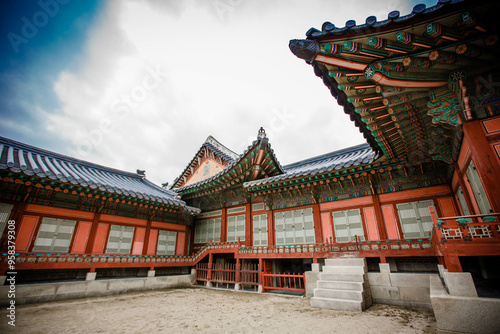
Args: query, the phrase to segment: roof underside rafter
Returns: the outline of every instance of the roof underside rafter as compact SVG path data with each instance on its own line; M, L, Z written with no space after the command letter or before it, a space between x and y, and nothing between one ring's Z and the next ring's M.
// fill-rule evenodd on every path
M316 75L320 76L338 101L364 134L372 148L379 150L390 160L405 160L418 164L434 159L451 164L456 160L460 141L462 137L461 124L472 119L492 116L496 111L486 105L472 107L466 85L466 77L489 70L498 73L498 24L495 15L499 6L493 2L486 2L479 5L468 1L442 2L426 10L425 5L417 5L411 14L399 18L399 12L391 12L387 20L377 22L376 18L370 16L364 25L356 26L355 21L348 21L345 28L338 28L326 21L321 31L314 29L307 31L308 40L292 40L289 45L293 53L313 65Z

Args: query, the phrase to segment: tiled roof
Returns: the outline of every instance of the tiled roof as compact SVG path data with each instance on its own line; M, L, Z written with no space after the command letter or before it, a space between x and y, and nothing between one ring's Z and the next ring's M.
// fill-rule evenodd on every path
M121 194L134 197L182 207L194 214L199 213L199 209L186 206L185 202L175 198L175 192L157 186L140 175L110 168L66 156L1 137L0 138L0 170L9 170L13 173L39 177L43 179L57 180L63 182L117 194Z
M245 188L289 179L304 176L309 176L356 166L363 164L370 164L378 158L378 154L371 149L369 145L365 144L361 144L356 146L329 153L284 166L285 173L281 175L257 180L244 183Z
M255 141L240 155L238 159L234 160L227 166L221 171L215 175L211 177L195 183L179 188L172 189L179 192L206 184L211 182L217 179L231 170L234 166L238 165L245 156L257 146L259 145L262 147L267 146L269 153L276 164L278 168L279 173L284 173L283 169L270 146L269 142L267 138L262 138L264 139L259 139Z
M378 21L375 16L370 16L366 18L365 23L357 25L355 20L349 20L345 23L345 27L340 28L329 22L324 22L321 29L311 28L306 32L307 39L320 39L331 36L340 37L338 36L356 35L389 29L396 27L406 26L422 19L425 19L433 15L437 12L441 13L449 10L453 10L467 2L469 3L472 1L458 0L439 0L436 5L426 8L426 4L417 4L413 9L411 13L400 17L400 12L396 10L389 13L387 19Z
M174 188L181 184L182 177L189 174L189 170L197 165L199 155L202 154L204 149L207 148L222 159L224 161L228 163L232 163L240 156L222 144L210 135L207 138L193 158L180 175L180 176L175 179L171 188Z

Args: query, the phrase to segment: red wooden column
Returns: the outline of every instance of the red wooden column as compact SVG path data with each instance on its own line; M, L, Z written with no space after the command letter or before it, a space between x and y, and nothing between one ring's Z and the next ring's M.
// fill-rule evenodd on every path
M227 208L225 207L222 208L221 223L221 231L220 242L227 242Z
M151 225L151 220L147 220L146 227L144 243L143 248L142 255L147 255L148 248L149 244L150 235Z
M373 194L372 196L372 200L375 213L375 216L377 223L378 232L380 240L387 240L388 238L383 217L380 201L379 195L377 194Z
M447 270L448 268L448 272L461 272L463 271L458 256L444 256L444 260L446 268Z
M248 247L253 246L253 236L252 215L252 206L250 203L245 205L245 213L246 211L245 218L245 245Z
M236 258L236 268L235 278L236 284L241 284L241 262L240 258Z
M85 254L90 254L92 251L94 244L98 226L101 217L101 213L95 213L94 216L92 223L91 229L89 235L87 245L85 249Z
M469 144L475 166L484 186L486 194L494 212L500 211L500 187L498 187L498 180L500 180L500 166L495 153L490 146L481 125L481 121L472 121L474 122L464 123L463 126L464 135Z
M275 246L275 221L274 214L273 210L271 210L266 212L268 219L268 245L269 247L274 246Z
M210 280L211 280L212 276L213 257L213 255L210 251L209 255L208 270L207 275L207 279Z
M263 258L259 257L258 272L258 283L260 287L263 287L263 278L264 262ZM263 288L258 289L262 292L266 292L262 290L264 289Z
M316 244L320 244L324 243L323 236L323 232L321 220L320 208L318 203L317 203L313 205L313 221L314 225L315 235Z

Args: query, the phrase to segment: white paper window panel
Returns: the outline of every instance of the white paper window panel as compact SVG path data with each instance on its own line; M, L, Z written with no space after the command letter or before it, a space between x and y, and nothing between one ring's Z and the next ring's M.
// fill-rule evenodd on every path
M195 229L195 243L207 243L211 240L215 242L220 241L220 228L221 218L213 218L215 219L210 219L198 221L197 226Z
M348 242L353 240L355 236L358 236L360 240L365 240L364 231L361 216L360 209L355 209L353 210L349 210L333 212L332 216L334 225L335 234L335 238L336 242Z
M488 200L482 183L475 167L475 166L472 160L467 169L466 173L470 182L475 197L479 207L482 214L487 214L492 212L491 206Z
M237 216L232 216L228 217L228 222L227 226L228 232L227 237L227 241L237 241L239 237L241 242L245 240L245 215L239 215Z
M131 249L135 227L116 225L111 225L107 244L106 253L113 254L129 254Z
M3 233L6 227L14 205L5 203L0 203L0 236L4 234Z
M258 204L253 204L252 206L252 210L254 211L258 211L266 209L265 208L265 207L264 203L256 203Z
M457 192L457 196L462 209L464 215L470 215L470 212L468 207L466 203L465 197L463 191L461 187L458 187Z
M415 238L428 237L433 227L432 216L431 218L429 207L434 205L432 200L427 200L425 201L421 201L406 203L401 203L396 205L400 219L404 239L405 238Z
M231 214L245 212L246 210L246 206L242 206L238 207L232 208L227 209L227 214Z
M213 211L205 212L198 215L197 218L205 218L209 217L218 216L222 215L222 210L215 210Z
M175 248L176 244L177 232L172 231L168 231L160 230L159 233L157 249L157 255L175 255Z
M72 239L76 221L70 220L59 219L44 217L42 221L37 237L34 244L33 251L45 251L68 252L70 244Z
M276 244L278 245L293 244L315 243L314 224L312 218L312 209L302 209L298 210L275 213L275 228Z
M267 246L268 242L267 241L267 217L266 213L261 215L254 215L253 218L253 242L254 246Z

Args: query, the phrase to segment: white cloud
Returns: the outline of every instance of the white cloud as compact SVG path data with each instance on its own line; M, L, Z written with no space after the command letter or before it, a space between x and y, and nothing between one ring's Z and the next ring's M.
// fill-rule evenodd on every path
M209 134L239 153L254 140L261 125L268 130L271 143L280 161L285 164L364 142L363 137L338 105L320 79L314 76L311 66L296 58L288 49L288 40L302 37L310 26L320 27L326 19L340 26L355 16L363 18L382 11L387 15L395 7L375 6L369 1L348 3L333 1L297 1L293 2L267 1L148 1L110 1L99 21L90 34L79 68L61 73L54 87L62 108L49 116L51 123L49 131L67 142L67 154L105 165L130 171L146 169L148 178L157 183L170 182L181 173Z

